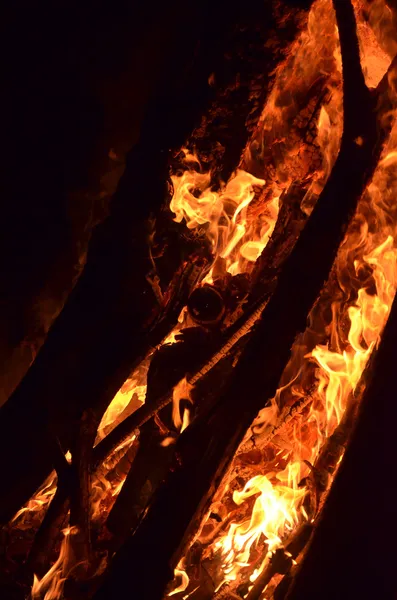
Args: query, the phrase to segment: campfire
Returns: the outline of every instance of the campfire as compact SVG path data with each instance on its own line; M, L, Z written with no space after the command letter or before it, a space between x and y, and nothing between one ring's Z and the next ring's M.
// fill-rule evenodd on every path
M200 123L166 159L164 203L146 223L144 234L135 234L133 251L122 241L109 262L109 274L122 254L139 262L145 285L140 291L140 331L128 324L123 344L113 335L114 355L104 355L98 337L98 384L87 388L91 399L84 404L85 388L78 389L79 407L68 425L50 411L40 460L3 500L2 517L6 551L2 563L16 598L39 600L107 600L125 597L152 600L292 599L331 490L360 417L361 404L371 397L378 359L397 288L397 203L395 198L397 153L397 24L397 15L385 0L314 0L307 9L269 2L275 29L259 23L257 44L266 49L246 73L246 81L220 82L215 71L207 81L215 96ZM236 119L243 119L245 140L239 161L228 149ZM118 300L132 291L120 284L109 302L114 315L128 316L130 308ZM57 332L49 336L32 369L44 369ZM40 377L28 374L13 396L33 389ZM242 88L246 89L245 102L232 113ZM100 379L110 357L112 377ZM73 376L65 388L73 395ZM65 354L74 370L74 354ZM138 352L128 349L131 338Z

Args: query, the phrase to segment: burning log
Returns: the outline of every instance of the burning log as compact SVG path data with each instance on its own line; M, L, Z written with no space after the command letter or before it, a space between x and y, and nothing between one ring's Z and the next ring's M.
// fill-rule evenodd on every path
M390 449L390 440L394 439L395 413L396 406L393 399L395 384L395 362L397 327L397 298L395 298L379 349L366 372L366 388L358 413L358 418L343 460L327 499L309 546L286 596L290 600L304 597L310 600L318 598L320 587L322 597L328 600L338 594L341 599L351 598L352 594L361 593L366 597L381 593L382 597L392 597L394 590L394 580L386 574L393 572L393 552L389 551L395 538L393 530L393 505L386 500L395 488L396 482L393 453ZM380 471L387 476L382 483L382 489L377 488L369 474ZM377 440L376 454L368 440ZM376 540L381 550L377 552L371 544ZM382 510L378 513L374 507L379 505L380 493ZM368 517L376 512L377 516L374 520ZM346 577L345 567L349 569L349 577ZM339 542L343 534L343 545ZM285 597L286 589L281 597ZM327 580L327 586L322 585Z
M309 539L314 527L309 523L304 523L291 537L286 543L285 548L278 549L271 557L267 566L259 576L247 596L247 600L259 600L264 589L276 574L284 574L290 571L294 559L299 555Z
M277 549L262 572L258 577L248 595L246 600L259 600L263 591L276 574L283 574L290 586L290 572L293 566L293 562L307 547L315 530L315 519L321 512L322 506L325 501L329 487L330 478L334 474L346 448L349 437L351 433L358 406L358 402L368 379L368 374L372 372L374 366L370 360L355 391L351 394L343 417L339 425L325 443L318 457L314 466L310 465L312 481L307 487L309 491L302 505L309 504L308 513L311 517L311 522L303 522L299 528L290 537L281 548ZM302 480L301 485L307 483ZM287 587L280 583L280 587Z
M25 571L40 574L44 574L48 568L47 559L47 548L51 548L54 544L65 520L65 516L71 489L72 470L70 464L66 459L57 440L53 446L53 453L56 471L58 480L55 494L50 503L43 520L34 538L25 566Z
M172 571L206 510L210 501L247 429L263 404L263 398L271 398L275 391L294 339L305 327L307 314L319 295L322 285L329 273L344 232L358 201L376 166L388 128L378 136L374 102L364 80L360 64L353 7L350 2L334 2L339 27L344 83L344 128L340 152L330 177L293 251L287 260L278 280L276 288L235 369L231 384L221 397L215 409L204 419L198 418L181 437L177 447L179 461L155 500L137 531L116 556L112 564L109 576L96 598L102 600L132 588L136 594L155 600L161 598ZM132 582L127 565L135 564L138 575ZM157 574L156 581L150 575L154 568ZM260 378L262 383L259 395L257 382ZM241 404L241 397L246 398L245 406Z

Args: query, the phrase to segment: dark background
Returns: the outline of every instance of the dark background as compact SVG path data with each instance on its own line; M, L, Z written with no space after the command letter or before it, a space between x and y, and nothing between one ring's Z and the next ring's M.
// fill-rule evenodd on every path
M176 56L180 55L181 69L185 61L193 58L194 46L189 48L189 30L194 11L179 0L157 3L127 0L91 2L65 1L55 2L13 2L6 8L5 27L5 70L3 78L2 193L0 270L1 274L0 301L0 405L4 402L27 367L64 302L81 267L92 226L105 216L109 198L115 188L124 165L125 154L137 140L146 104L160 84L164 87L177 65ZM191 35L193 45L198 41Z

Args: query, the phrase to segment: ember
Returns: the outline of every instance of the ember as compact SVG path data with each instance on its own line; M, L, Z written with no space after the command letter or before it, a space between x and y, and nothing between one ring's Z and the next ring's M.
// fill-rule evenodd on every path
M25 566L33 578L32 600L90 597L108 600L125 588L149 600L165 598L200 600L235 598L254 600L284 599L307 552L329 491L340 466L355 423L368 378L397 290L397 204L396 199L397 123L395 14L384 0L314 0L308 13L296 11L296 35L273 73L273 84L235 170L225 182L219 175L223 153L206 153L203 132L212 127L205 119L171 161L172 194L150 237L148 251L153 269L146 279L158 304L147 324L147 344L129 377L99 418L87 409L79 422L79 430L67 456L59 443L54 451L54 470L29 502L18 510L8 527L12 538L29 531L34 537ZM191 250L165 284L165 261L171 228L176 228L179 244L189 243ZM127 564L143 575L144 583L132 582Z

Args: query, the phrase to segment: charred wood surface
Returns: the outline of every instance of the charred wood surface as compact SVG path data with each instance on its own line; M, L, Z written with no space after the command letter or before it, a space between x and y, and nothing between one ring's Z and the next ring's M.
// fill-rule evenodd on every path
M382 148L378 135L374 105L361 71L353 8L350 3L335 2L335 6L340 29L344 86L344 129L340 152L330 177L296 245L278 279L277 286L234 372L232 382L209 417L204 422L199 419L181 436L178 450L179 462L160 491L134 536L125 544L112 563L109 575L96 600L107 600L127 590L152 600L160 600L173 570L206 511L213 495L246 431L265 401L273 396L296 335L305 329L307 315L315 302L330 271L338 248L361 195L373 172ZM127 572L130 564L135 565L135 576ZM154 568L157 574L156 581L150 576Z

